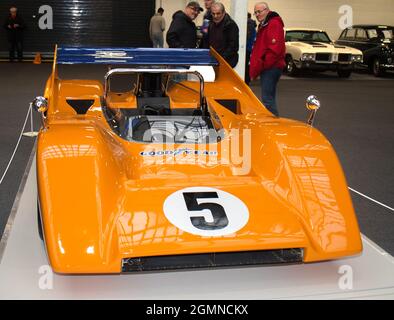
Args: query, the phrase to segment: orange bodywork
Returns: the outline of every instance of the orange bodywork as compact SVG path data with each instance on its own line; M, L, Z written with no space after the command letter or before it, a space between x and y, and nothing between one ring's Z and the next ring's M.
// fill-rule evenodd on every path
M126 141L113 132L102 112L100 98L103 94L103 84L96 80L62 80L58 78L55 60L53 72L47 83L45 95L49 103L45 124L39 134L37 152L37 178L44 236L48 257L53 270L58 273L73 274L121 273L121 262L124 258L220 252L231 252L296 248L304 248L303 262L330 260L357 254L362 250L360 233L344 175L337 157L331 145L319 131L303 123L273 116L239 77L216 53L212 52L221 65L215 68L216 82L205 84L205 94L210 109L215 111L227 133L222 141L208 147L218 150L211 164L205 155L182 156L147 164L141 153L163 149L162 145ZM250 216L246 225L233 234L207 237L186 232L173 225L163 213L163 204L169 195L181 189L200 186L211 187L225 191L239 198L248 208ZM241 149L246 148L244 140L233 135L231 129L241 129L250 135L250 170L243 172L239 168L240 164L230 162L222 146L229 145L237 138ZM196 82L189 82L186 87L176 86L169 91L172 107L195 107L199 97ZM108 105L112 107L135 108L135 96L127 94L108 96ZM86 114L78 115L65 101L70 98L95 100ZM238 111L232 112L217 102L218 98L238 100ZM183 145L178 147L196 149L195 145Z

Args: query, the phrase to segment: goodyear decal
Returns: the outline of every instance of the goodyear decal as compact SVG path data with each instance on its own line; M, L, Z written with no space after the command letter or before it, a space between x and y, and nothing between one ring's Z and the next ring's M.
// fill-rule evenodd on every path
M166 156L190 155L203 156L201 155L210 156L217 156L218 152L216 151L198 150L186 148L179 148L181 149L169 150L162 150L154 151L156 150L148 151L144 151L140 152L140 155L145 157Z

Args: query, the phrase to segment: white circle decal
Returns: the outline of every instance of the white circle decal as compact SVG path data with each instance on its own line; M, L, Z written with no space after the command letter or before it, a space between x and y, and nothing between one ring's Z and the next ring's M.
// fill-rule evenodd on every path
M240 199L229 193L218 189L207 187L190 187L175 192L166 198L163 207L165 216L173 225L186 232L197 235L206 236L221 236L231 234L238 231L245 226L249 219L249 212L247 207Z

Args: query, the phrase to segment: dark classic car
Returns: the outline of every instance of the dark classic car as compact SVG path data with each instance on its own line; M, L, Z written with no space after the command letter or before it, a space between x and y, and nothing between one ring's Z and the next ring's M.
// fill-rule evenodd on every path
M394 26L380 25L355 25L344 30L336 42L338 44L354 47L362 51L364 56L363 62L364 66L368 67L375 76L381 76L389 69L394 70Z

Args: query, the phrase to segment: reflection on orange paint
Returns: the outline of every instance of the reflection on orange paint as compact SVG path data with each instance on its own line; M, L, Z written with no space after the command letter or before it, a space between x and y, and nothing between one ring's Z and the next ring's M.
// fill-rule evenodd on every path
M251 169L236 175L235 164L226 158L220 147L236 138L231 134L217 145L218 152L211 163L205 162L203 157L195 156L183 161L160 161L147 165L140 153L155 146L125 141L112 132L102 113L100 101L103 91L101 82L93 80L60 80L55 67L45 90L49 103L46 129L40 131L37 152L37 178L48 257L55 272L62 273L120 273L122 258L213 252L304 248L304 261L309 262L340 258L360 253L362 248L359 229L343 173L333 148L319 131L299 122L272 116L236 74L217 56L221 66L216 68L216 83L206 83L205 92L209 106L217 113L224 129L243 128L251 131ZM234 234L218 237L197 236L180 230L168 221L163 212L163 204L167 197L178 190L196 186L212 187L231 193L247 205L250 215L247 225ZM197 92L175 86L169 94L174 103L191 102L191 108L198 100ZM92 99L94 104L85 115L78 115L66 102L67 98ZM216 99L233 99L239 101L240 112L236 115L218 103ZM196 148L192 144L181 147ZM191 82L190 87L199 85Z

